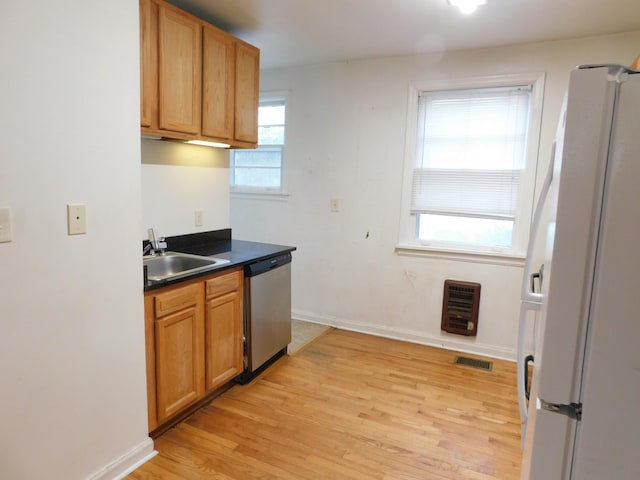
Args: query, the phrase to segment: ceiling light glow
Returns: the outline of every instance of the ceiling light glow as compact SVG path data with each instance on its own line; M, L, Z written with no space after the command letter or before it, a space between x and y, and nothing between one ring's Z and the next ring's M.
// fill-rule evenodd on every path
M477 8L477 7L486 3L486 0L448 0L449 4L453 6L458 7L462 13L468 14L474 12Z

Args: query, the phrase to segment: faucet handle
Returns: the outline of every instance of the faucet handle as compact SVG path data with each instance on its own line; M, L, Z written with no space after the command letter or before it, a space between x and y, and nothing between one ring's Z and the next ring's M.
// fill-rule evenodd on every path
M157 237L158 239L157 230L154 228L149 228L148 230L148 234L149 240L151 244L154 249L157 247Z
M164 250L168 247L164 237L160 237L158 234L157 229L153 228L149 228L148 231L149 241L151 245L154 252L158 252L162 255L164 254Z

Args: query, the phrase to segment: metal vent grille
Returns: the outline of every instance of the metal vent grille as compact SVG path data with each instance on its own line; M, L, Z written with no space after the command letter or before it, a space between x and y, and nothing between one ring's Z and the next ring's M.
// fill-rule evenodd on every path
M467 366L479 369L490 371L492 370L492 362L483 360L475 359L467 357L457 356L455 362L456 364L461 365Z
M447 332L469 336L473 336L477 335L480 294L481 285L478 283L457 281L453 280L445 280L444 287L441 329Z

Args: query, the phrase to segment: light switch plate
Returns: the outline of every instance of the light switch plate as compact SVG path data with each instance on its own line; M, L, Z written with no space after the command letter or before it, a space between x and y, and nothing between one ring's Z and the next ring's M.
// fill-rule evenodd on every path
M12 242L11 211L9 207L0 207L0 243Z
M203 211L201 210L195 210L195 226L200 227L198 226L203 226Z
M72 235L87 234L87 223L86 204L67 204L68 235Z

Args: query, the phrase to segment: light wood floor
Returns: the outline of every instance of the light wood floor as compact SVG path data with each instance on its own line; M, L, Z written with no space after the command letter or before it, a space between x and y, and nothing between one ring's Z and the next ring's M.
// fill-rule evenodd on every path
M127 479L232 479L237 480L260 479L360 479L402 480L415 479L518 479L520 467L520 439L514 364L494 360L491 372L455 365L453 352L339 330L331 330L294 354L280 360L247 386L235 386L155 441L159 454L130 475Z

